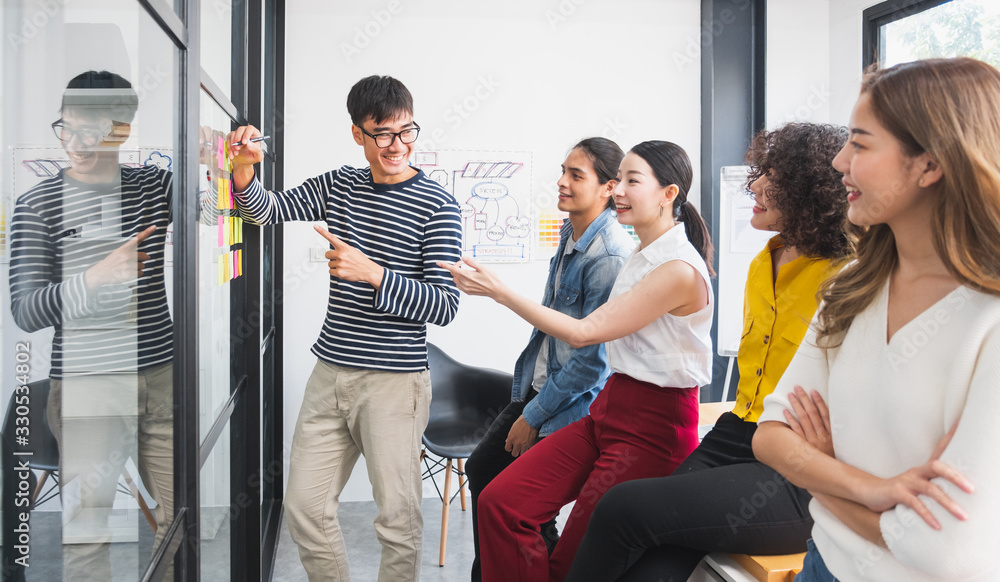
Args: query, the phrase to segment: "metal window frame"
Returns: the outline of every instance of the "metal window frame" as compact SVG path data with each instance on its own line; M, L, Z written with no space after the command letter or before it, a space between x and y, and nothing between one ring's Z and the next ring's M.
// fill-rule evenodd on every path
M175 564L175 580L200 581L200 470L227 426L232 435L231 478L231 503L244 510L235 512L231 532L231 580L261 579L261 562L244 559L248 555L272 556L265 560L268 580L277 542L277 528L270 523L280 521L280 474L278 478L278 520L268 520L268 530L261 532L261 487L260 470L261 448L258 440L261 381L256 363L261 354L261 330L251 325L250 334L234 334L231 395L203 442L199 442L198 319L197 272L197 197L175 196L174 253L184 261L175 261L173 338L176 348L174 363L174 423L175 519L141 579L148 582L162 580L169 565ZM248 89L261 86L261 40L265 21L276 18L277 48L266 60L269 75L282 75L278 64L283 56L284 15L282 1L265 8L265 0L234 1L233 22L232 100L200 66L200 0L181 0L178 13L164 0L137 0L179 49L177 155L184 163L174 179L178 193L196 191L198 184L198 139L200 120L200 98L203 91L235 121L259 123L263 105L259 92ZM247 233L245 278L231 286L232 300L231 325L255 321L250 312L259 307L247 299L260 296L260 228ZM277 133L267 160L280 180L282 165L273 154L281 151L282 132ZM267 335L280 371L280 317ZM274 444L281 430L264 440L270 456L281 459L281 443ZM283 111L283 77L272 95L272 104ZM280 385L279 398L271 413L281 420ZM276 235L278 244L269 249L280 257L280 233Z
M873 64L880 61L880 57L884 52L884 41L881 37L880 30L885 25L920 13L951 1L952 0L888 0L864 10L863 15L862 40L862 66L866 69Z
M766 0L747 0L738 3L731 0L702 0L701 17L703 23L723 22L727 23L710 43L703 43L701 55L702 86L701 115L702 121L700 174L702 189L701 213L709 228L713 241L720 241L721 167L731 165L741 165L752 136L765 126L766 38ZM703 401L720 401L723 395L728 359L713 352L713 381ZM718 343L718 304L716 304L711 333L713 345ZM718 297L718 277L712 280L713 293ZM732 376L731 385L738 383L738 369ZM718 265L718 247L713 260Z

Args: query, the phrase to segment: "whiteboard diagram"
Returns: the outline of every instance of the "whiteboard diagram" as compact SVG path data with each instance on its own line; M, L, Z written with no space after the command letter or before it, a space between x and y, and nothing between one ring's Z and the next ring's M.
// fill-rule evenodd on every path
M530 259L531 227L530 210L531 152L501 151L458 151L440 150L416 153L414 157L415 165L453 194L460 207L463 230L463 254L487 262L525 262Z

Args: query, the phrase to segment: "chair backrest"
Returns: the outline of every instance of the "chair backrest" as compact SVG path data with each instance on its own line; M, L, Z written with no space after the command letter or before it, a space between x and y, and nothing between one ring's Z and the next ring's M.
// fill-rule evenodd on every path
M46 412L50 389L50 383L47 378L27 384L27 404L16 390L12 393L4 419L2 429L3 438L14 451L32 451L28 464L34 468L45 470L57 470L59 458L58 443L51 431ZM24 446L17 443L17 426L27 426L29 430L26 437L28 445ZM17 417L26 417L28 422L18 424Z
M459 422L488 427L489 423L510 401L513 376L500 371L463 364L454 360L435 345L428 343L428 358L432 387L432 397L429 424L448 422Z

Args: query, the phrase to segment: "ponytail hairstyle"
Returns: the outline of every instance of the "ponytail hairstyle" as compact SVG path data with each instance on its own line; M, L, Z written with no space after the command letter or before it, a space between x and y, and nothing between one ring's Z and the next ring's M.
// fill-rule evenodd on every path
M617 181L617 174L619 166L624 156L624 152L614 141L601 137L591 137L580 141L572 149L579 149L584 152L593 165L599 183L604 185L613 180ZM615 209L614 196L608 199L608 208Z
M868 95L871 109L878 122L900 142L904 154L913 158L925 153L932 155L942 169L942 178L929 195L934 197L934 218L928 229L936 251L951 275L963 285L993 295L1000 295L1000 123L1000 72L988 64L969 58L924 59L881 70L869 70L863 79L861 94ZM854 318L870 305L898 262L894 234L886 223L869 226L858 242L857 259L824 284L821 291L823 302L818 315L818 345L829 348L840 345Z
M674 143L660 140L643 142L633 147L630 151L644 160L651 168L660 186L665 188L671 185L677 186L679 192L673 201L672 211L674 220L683 223L687 237L704 259L710 276L716 276L712 265L714 249L707 226L696 208L688 202L688 195L693 179L693 171L691 161L684 149Z

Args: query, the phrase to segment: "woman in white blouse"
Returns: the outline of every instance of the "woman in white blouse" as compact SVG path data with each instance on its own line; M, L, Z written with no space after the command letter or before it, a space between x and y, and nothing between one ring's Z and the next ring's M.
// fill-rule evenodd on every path
M541 331L577 347L608 341L607 353L612 374L590 408L590 415L560 430L533 446L481 492L478 509L483 581L561 581L566 575L597 500L614 485L627 480L670 474L697 444L698 389L711 380L712 350L710 331L714 304L710 285L712 248L709 233L697 210L686 201L694 173L689 158L682 148L670 142L651 141L634 146L621 162L614 194L619 223L633 226L640 243L619 272L608 302L583 319L575 319L517 294L469 258L462 261L473 269L441 264L451 271L459 288L468 294L488 296L507 307ZM571 500L576 502L563 532L550 557L537 528Z
M995 554L1000 543L1000 424L995 419L1000 406L1000 72L983 62L962 58L915 61L866 75L850 123L850 140L833 163L843 173L851 223L868 227L858 244L857 260L827 283L816 321L765 407L753 444L757 457L815 496L809 507L815 522L804 568L795 581L997 580Z

